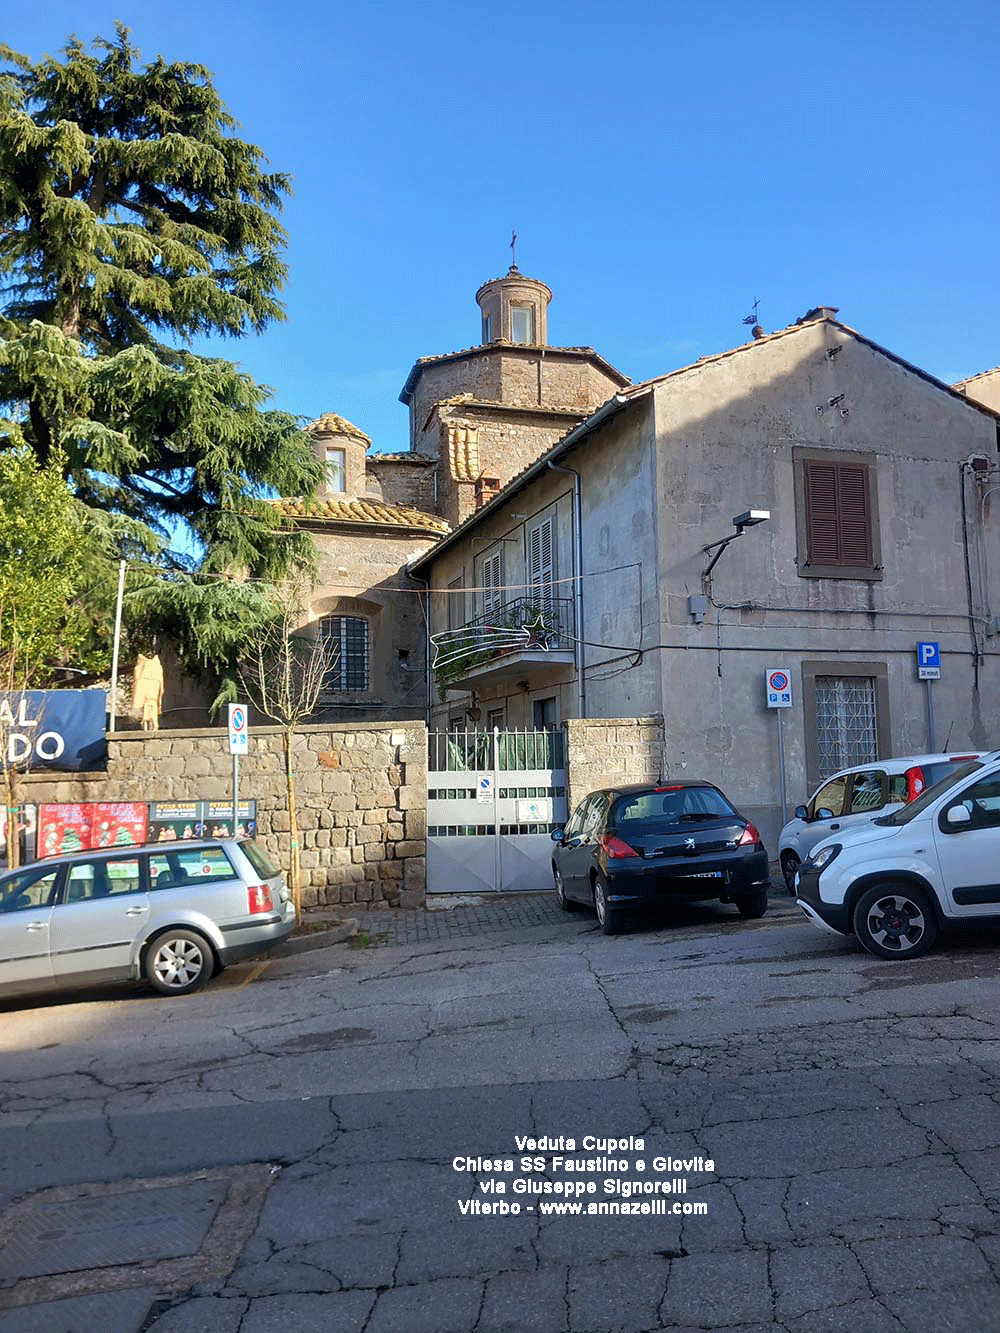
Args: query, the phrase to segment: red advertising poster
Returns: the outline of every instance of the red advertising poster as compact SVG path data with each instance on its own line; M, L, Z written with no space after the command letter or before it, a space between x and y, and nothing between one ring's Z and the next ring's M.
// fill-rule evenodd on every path
M40 805L38 820L38 854L40 858L89 849L132 845L146 840L147 804L142 802L125 803L101 803Z
M39 858L82 850L90 847L90 833L92 804L60 804L52 805L42 804L39 808L38 825L38 854Z
M146 841L148 805L144 802L100 803L91 805L91 841L89 845L93 847L114 847L138 844Z

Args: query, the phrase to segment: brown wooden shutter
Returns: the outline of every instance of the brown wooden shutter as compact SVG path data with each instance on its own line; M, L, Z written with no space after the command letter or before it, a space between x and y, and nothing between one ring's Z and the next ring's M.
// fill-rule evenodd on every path
M834 463L807 459L804 463L807 552L808 565L870 568L873 563L873 552L867 466L863 464Z

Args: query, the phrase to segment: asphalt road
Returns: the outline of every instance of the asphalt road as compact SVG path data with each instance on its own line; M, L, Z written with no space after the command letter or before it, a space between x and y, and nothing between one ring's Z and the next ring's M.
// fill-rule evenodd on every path
M124 991L7 1005L0 1019L0 1333L196 1333L356 1333L696 1330L1000 1331L1000 1027L996 1008L1000 938L953 938L912 964L883 963L808 926L782 896L769 919L741 924L729 908L697 908L609 940L579 915L414 944L330 949L232 969L201 993L177 1002ZM588 1205L650 1205L645 1213L586 1212ZM580 1215L542 1210L581 1202Z

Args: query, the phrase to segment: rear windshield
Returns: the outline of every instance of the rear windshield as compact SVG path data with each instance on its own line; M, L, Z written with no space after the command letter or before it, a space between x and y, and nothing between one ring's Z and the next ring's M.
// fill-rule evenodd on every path
M645 825L658 827L673 823L734 816L736 812L720 791L711 787L687 787L682 789L633 793L619 798L613 810L613 823L618 829L640 827Z
M253 841L247 840L239 844L240 849L250 863L255 872L263 879L273 878L281 873L261 847Z
M980 761L971 761L963 764L949 763L924 766L925 776L932 769L940 767L946 771L933 785L928 787L912 802L895 810L892 814L881 817L876 822L881 825L899 826L907 824L952 786L956 785L968 776L984 766Z

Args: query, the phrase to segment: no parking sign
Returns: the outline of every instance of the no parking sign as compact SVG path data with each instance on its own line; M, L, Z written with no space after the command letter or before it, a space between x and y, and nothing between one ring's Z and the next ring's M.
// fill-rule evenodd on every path
M792 704L792 696L790 672L787 668L775 668L767 670L765 674L767 698L767 707L772 708L790 708Z
M247 711L245 706L240 704L230 704L228 709L229 733L229 748L232 755L248 754L248 749Z

